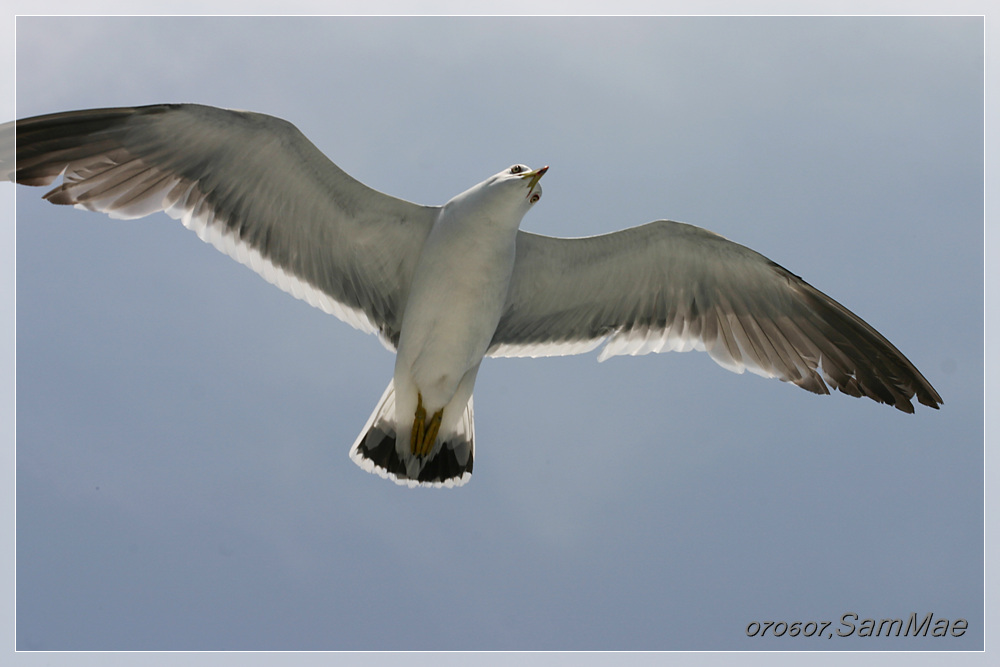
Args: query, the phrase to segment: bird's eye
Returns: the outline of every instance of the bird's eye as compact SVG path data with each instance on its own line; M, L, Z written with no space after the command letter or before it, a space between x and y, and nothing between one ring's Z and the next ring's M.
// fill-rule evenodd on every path
M522 165L514 165L509 170L511 174L517 174L522 172L524 168Z
M530 197L529 202L532 204L536 203L540 198L542 196L538 193L535 193Z

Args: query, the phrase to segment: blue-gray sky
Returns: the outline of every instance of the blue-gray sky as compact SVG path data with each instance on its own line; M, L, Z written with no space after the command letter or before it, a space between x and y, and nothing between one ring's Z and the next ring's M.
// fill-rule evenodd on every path
M406 490L356 468L346 453L392 374L393 356L372 338L276 289L163 215L124 223L40 201L41 190L17 190L17 644L19 649L980 649L983 645L983 22L975 18L307 19L21 18L17 22L17 114L163 102L194 102L266 112L292 121L341 167L373 188L420 203L438 204L513 162L550 166L543 197L522 228L559 236L591 235L666 217L704 226L763 253L854 310L905 353L944 396L944 408L908 414L844 395L818 397L778 381L729 373L700 353L618 357L598 365L595 356L484 362L476 388L477 466L470 485L458 490ZM852 611L864 619L927 614L970 622L962 639L749 639L744 631L753 620L833 621Z

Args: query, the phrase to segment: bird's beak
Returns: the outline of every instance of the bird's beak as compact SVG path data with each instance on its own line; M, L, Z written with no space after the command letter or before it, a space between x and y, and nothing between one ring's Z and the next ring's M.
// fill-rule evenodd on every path
M531 179L529 183L529 192L527 196L530 196L534 188L547 170L548 166L541 167L542 168L521 174L522 179Z

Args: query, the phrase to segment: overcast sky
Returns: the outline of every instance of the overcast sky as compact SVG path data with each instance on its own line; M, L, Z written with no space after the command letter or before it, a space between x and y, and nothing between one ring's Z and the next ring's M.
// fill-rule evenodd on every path
M419 203L438 204L514 162L549 166L543 198L521 227L558 237L591 235L665 218L697 224L756 249L841 302L882 332L920 369L945 399L940 412L919 406L915 415L840 394L819 397L779 381L729 373L700 353L617 357L598 365L595 354L551 359L487 360L476 386L477 468L470 484L458 490L405 489L359 470L346 454L391 376L394 357L374 339L280 291L163 215L128 223L45 203L39 190L17 190L17 648L24 650L638 649L977 650L983 647L983 22L976 18L307 19L21 18L17 22L17 116L102 106L193 102L265 112L292 121L338 165L373 188ZM747 638L753 621L840 622L842 615L907 618L913 612L969 621L963 638Z

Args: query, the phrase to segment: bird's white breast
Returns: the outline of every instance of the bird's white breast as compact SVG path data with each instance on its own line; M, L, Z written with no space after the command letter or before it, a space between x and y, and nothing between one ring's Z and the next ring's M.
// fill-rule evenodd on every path
M519 222L486 220L481 215L469 214L461 207L445 207L426 242L416 268L403 319L397 355L396 376L405 371L423 395L428 407L442 406L450 400L465 373L480 363L492 339L505 302L514 264L516 232Z

